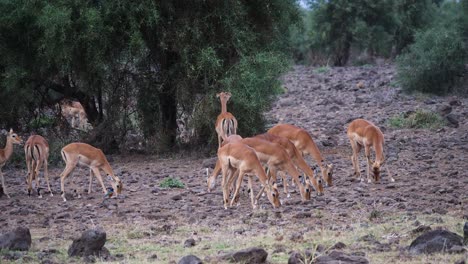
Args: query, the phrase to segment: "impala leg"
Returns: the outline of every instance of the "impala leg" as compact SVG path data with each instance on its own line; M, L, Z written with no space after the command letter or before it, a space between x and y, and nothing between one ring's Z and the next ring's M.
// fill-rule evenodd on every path
M369 183L373 182L371 180L370 172L370 168L372 164L370 157L370 147L366 146L365 147L365 154L367 161L367 182Z
M64 183L66 178L68 177L70 173L74 170L76 166L78 161L75 162L69 161L66 166L64 170L60 176L61 180L61 195L65 203L67 201L65 197Z
M389 175L391 182L395 182L395 180L390 173L390 172L387 166L386 165L386 170L388 175Z
M252 176L249 176L248 179L248 186L250 190L251 205L253 209L257 209L256 202L254 195L253 187L252 180L253 182Z
M90 171L89 181L88 194L90 194L92 190L92 185L93 173L92 169L90 169L89 173Z
M255 204L259 203L258 202L258 198L259 200L260 196L264 196L264 191L266 186L263 185L261 189L257 195L255 199ZM271 177L270 169L271 168L267 167L266 173L268 177L268 181L269 181Z
M9 194L7 192L5 183L4 178L3 172L2 172L0 168L1 184L2 182L3 193L8 197L6 198L10 198Z
M233 205L238 194L242 183L244 172L238 170L238 174L237 179L236 186L233 197L231 201L230 206L234 206Z
M53 193L50 186L49 178L48 167L48 163L47 159L45 160L44 161L44 176L47 184L48 190L50 194L50 196L53 196Z
M229 166L222 166L222 181L223 199L223 203L226 210L229 200L228 188L229 188L228 182L229 178L228 180L229 174L228 176L230 169L227 167Z
M216 178L221 170L221 164L219 160L219 158L216 163L215 167L211 175L211 176L208 177L207 182L208 187L208 191L211 192L211 191L215 186Z
M102 187L103 191L104 194L108 192L107 191L103 182L103 180L99 170L99 168L94 167L92 168L91 169L100 183Z
M42 196L40 192L40 184L39 175L41 164L41 162L40 161L36 161L35 166L34 172L36 177L35 178L37 194L39 198L42 198Z
M361 145L360 145L353 140L351 138L350 141L353 153L351 158L352 160L354 170L354 174L356 178L360 178L361 176L360 172L358 159L358 155L361 149Z

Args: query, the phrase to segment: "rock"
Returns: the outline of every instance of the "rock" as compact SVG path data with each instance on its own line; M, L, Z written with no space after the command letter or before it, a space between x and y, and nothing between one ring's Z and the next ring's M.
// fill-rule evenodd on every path
M449 114L445 117L449 124L449 126L456 128L458 128L459 124L458 116L454 114Z
M330 248L333 249L342 249L346 248L346 244L342 243L343 242L339 242L337 243Z
M214 168L217 161L217 157L213 157L215 158L211 158L203 160L202 165L203 168L212 168L212 169Z
M82 233L81 237L77 239L74 239L71 245L68 250L68 255L71 257L76 256L88 258L90 256L95 256L106 257L109 255L108 250L103 246L106 242L106 234L103 230L91 229Z
M315 264L339 264L337 263L344 264L367 264L370 262L365 257L361 256L353 255L354 254L349 255L343 252L339 251L331 251L328 256L321 256L317 258Z
M264 249L257 247L252 247L234 253L230 253L226 255L219 257L220 260L235 262L246 263L265 263L268 256L268 254Z
M452 107L450 105L444 104L439 106L438 106L436 111L442 116L445 116L452 112Z
M24 227L17 227L15 230L11 231L0 236L0 249L16 250L25 251L29 250L30 247L32 242L31 237L30 231L28 228Z
M463 238L457 234L444 230L433 230L435 231L430 231L416 238L411 244L409 248L410 253L417 254L432 254L432 253L448 251L450 249L454 246L463 246Z
M414 234L416 234L430 231L431 229L431 227L429 226L422 225L418 226L415 230L414 228L411 232Z
M187 247L191 247L195 246L196 242L195 243L195 239L191 238L189 239L187 239L184 243L184 248Z
M179 260L178 264L201 264L203 263L201 259L193 255L189 255L185 256Z
M288 260L288 264L296 264L311 263L313 258L312 257L311 252L308 250L306 250L303 255L301 252L293 251L290 256ZM307 260L304 259L307 258Z
M292 234L291 234L289 238L290 240L294 242L298 242L303 241L303 235L300 233L296 232Z

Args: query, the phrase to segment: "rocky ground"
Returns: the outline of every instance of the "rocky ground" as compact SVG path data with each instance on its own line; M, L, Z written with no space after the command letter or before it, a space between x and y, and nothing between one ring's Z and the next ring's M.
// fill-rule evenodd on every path
M241 195L241 206L223 210L221 189L211 193L206 192L206 166L213 166L213 160L191 154L167 158L144 156L111 157L111 163L124 182L124 195L116 199L104 200L98 183L94 179L92 195L84 194L81 199L71 197L65 204L59 196L60 184L58 176L63 168L51 168L53 197L46 195L42 199L26 197L25 170L10 169L3 172L12 198L0 197L0 234L19 226L26 226L31 229L32 247L28 253L1 251L0 263L16 262L49 263L82 262L75 258L68 258L67 251L73 240L88 228L103 227L107 234L107 246L112 256L108 259L96 260L129 263L155 262L160 263L178 262L184 255L193 254L210 263L224 263L220 255L254 246L267 250L269 263L287 263L293 251L310 253L315 256L345 254L366 259L373 263L453 263L468 257L467 253L412 256L406 249L421 230L443 228L462 234L463 223L468 217L468 164L464 156L468 153L468 99L454 96L444 97L404 94L394 80L395 72L391 64L383 66L334 68L327 69L298 66L283 78L285 92L274 104L267 117L271 124L290 123L304 128L310 132L327 160L335 165L334 186L326 188L324 195L302 204L297 191L288 198L283 195L283 207L274 210L264 197L258 210L252 210L247 193ZM388 168L397 182L391 183L387 174L383 172L381 184L370 184L352 181L351 149L346 137L346 126L352 120L359 117L366 118L382 128L386 139L385 147ZM438 129L397 129L389 126L390 118L419 109L438 112L446 116L447 125ZM167 176L179 179L186 185L184 189L163 189L159 185ZM84 168L71 178L80 189L86 190L89 172ZM364 173L364 161L361 155L361 168ZM71 192L72 185L70 180L66 187ZM15 155L21 155L22 151L17 148Z

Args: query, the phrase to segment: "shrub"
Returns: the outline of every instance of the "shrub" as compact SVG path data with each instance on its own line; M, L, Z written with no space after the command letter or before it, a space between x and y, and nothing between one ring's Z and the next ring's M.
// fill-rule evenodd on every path
M167 177L160 183L160 187L163 188L183 188L185 187L183 182L180 181L180 180L169 177Z
M398 79L403 88L409 91L417 91L441 94L448 92L454 87L458 78L463 73L466 54L463 40L458 29L452 25L451 27L441 24L433 27L426 31L416 34L415 43L410 46L408 52L398 57L397 64Z
M396 128L415 128L432 129L436 129L441 127L445 125L445 122L441 116L435 113L422 110L416 110L418 111L407 114L401 114L397 116L390 118L389 123L390 126Z

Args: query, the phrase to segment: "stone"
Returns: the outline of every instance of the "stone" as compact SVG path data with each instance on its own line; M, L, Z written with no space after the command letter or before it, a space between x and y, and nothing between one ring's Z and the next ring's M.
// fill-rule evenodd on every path
M185 256L179 260L178 264L201 264L203 263L201 259L196 256L192 255L188 255L186 256Z
M31 247L32 239L31 241L31 236L29 228L23 227L18 227L14 230L6 233L0 236L0 249L16 250L23 251L27 251Z
M256 247L253 247L249 248L232 253L227 254L219 257L218 259L221 261L229 261L237 263L265 263L268 256L268 253L262 248Z
M459 126L459 119L457 115L453 114L449 114L446 116L445 117L449 124L449 126L456 128L460 127Z
M316 262L313 263L317 264L367 264L370 262L364 257L351 254L347 254L343 252L334 250L327 255L321 256L317 258L316 257Z
M71 245L68 250L68 255L71 257L76 256L88 258L90 256L97 256L105 258L109 256L109 252L104 246L106 242L106 234L103 230L95 229L91 229L82 233L81 237L77 239L74 239Z
M411 244L409 248L410 253L415 254L432 254L432 253L448 251L450 249L454 246L463 246L463 238L457 234L444 230L434 230L423 234L416 238Z
M446 104L443 104L437 107L437 111L441 116L445 116L452 112L452 108L451 106Z
M295 251L292 252L288 260L288 264L296 264L311 263L313 258L310 251L307 250L303 253ZM307 258L307 260L304 259Z
M196 245L196 243L195 239L191 238L189 239L187 239L184 243L184 248L188 247L192 247Z

